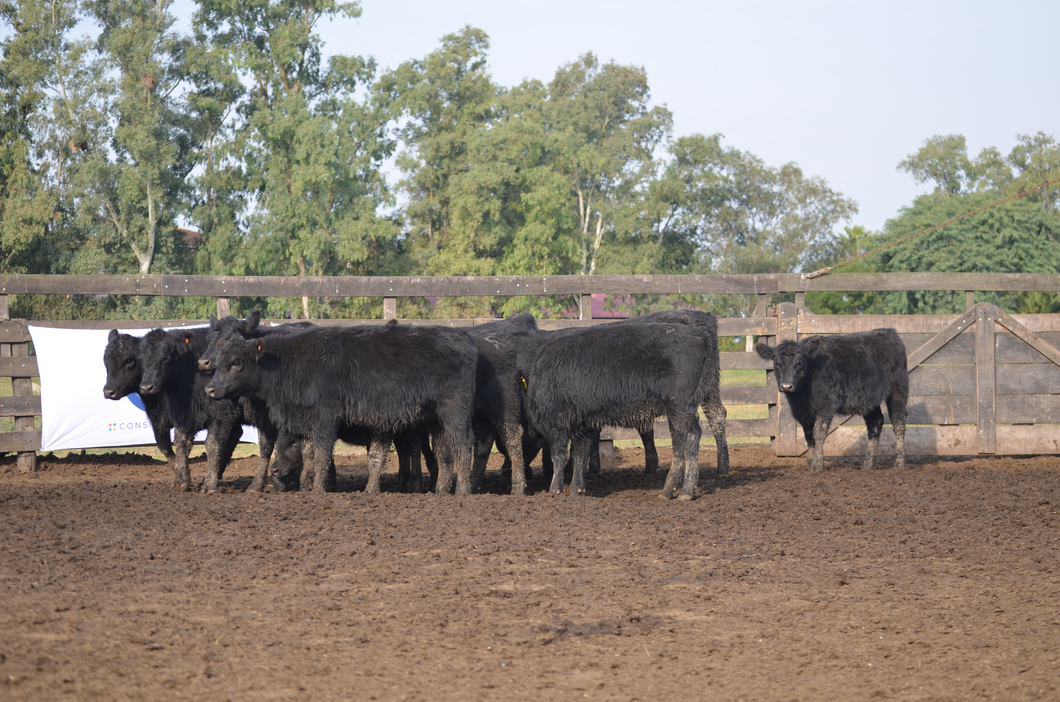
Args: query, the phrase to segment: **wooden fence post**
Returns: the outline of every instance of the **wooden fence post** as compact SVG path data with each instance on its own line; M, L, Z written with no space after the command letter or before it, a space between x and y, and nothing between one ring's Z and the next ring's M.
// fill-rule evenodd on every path
M792 415L786 400L781 397L778 389L777 403L778 413L776 435L774 441L775 452L777 456L799 456L797 437L797 424ZM794 303L782 303L776 306L777 326L777 333L776 343L798 340L798 309Z
M216 301L217 313L218 318L222 318L231 315L230 297L217 297Z
M984 302L976 305L975 353L976 367L976 388L978 415L977 428L977 449L980 454L993 454L996 450L996 425L995 402L996 389L995 370L995 322L994 305Z
M969 310L975 306L975 291L968 290L970 291L965 291L965 311Z
M397 319L397 298L393 297L384 297L383 302L383 319L388 320Z
M27 473L37 471L36 452L19 452L17 460L17 465L21 472ZM33 392L31 378L12 378L12 393L14 397L32 396ZM0 344L0 356L7 357L28 355L28 343L12 344ZM24 417L15 416L15 431L35 431L35 420L34 416ZM0 295L0 320L10 320L9 301L7 295Z
M583 320L592 320L592 294L582 294L580 298L579 309L580 314L579 318Z

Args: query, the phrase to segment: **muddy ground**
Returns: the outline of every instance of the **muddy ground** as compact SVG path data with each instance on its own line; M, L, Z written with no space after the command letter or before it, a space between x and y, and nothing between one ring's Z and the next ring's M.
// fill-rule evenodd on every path
M228 470L220 495L175 494L165 465L139 455L45 458L37 475L18 474L11 456L0 462L0 699L301 699L458 700L683 699L762 700L879 699L883 700L1060 699L1060 457L916 461L910 470L861 471L833 460L824 474L810 474L802 459L776 459L767 446L733 448L733 476L715 480L708 471L697 501L664 503L657 495L664 476L643 477L641 450L621 450L585 499L548 497L539 478L526 499L492 494L463 498L361 492L368 476L363 457L342 457L338 494L243 494L257 459L242 459ZM713 465L714 451L705 448L700 460ZM383 490L395 488L396 474L387 475Z

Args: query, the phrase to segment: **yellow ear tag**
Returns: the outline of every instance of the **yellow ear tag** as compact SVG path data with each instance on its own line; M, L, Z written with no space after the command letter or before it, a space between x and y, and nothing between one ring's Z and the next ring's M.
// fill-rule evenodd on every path
M524 388L528 388L527 382L525 376L522 376L521 374L521 379L522 383L524 386Z

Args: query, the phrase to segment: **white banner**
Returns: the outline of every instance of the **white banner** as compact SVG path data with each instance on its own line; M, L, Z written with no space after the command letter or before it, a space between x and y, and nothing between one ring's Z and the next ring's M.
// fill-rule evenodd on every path
M103 358L110 330L67 329L30 326L40 376L42 415L42 451L73 449L155 445L155 438L139 395L134 393L117 401L105 399L103 395L106 373ZM257 429L245 425L241 441L257 443ZM151 329L129 329L120 331L135 336L144 336ZM196 441L205 441L206 431L196 435Z

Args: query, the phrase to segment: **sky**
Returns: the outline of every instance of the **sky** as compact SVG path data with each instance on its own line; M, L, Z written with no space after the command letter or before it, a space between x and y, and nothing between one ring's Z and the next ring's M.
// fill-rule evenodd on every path
M964 134L972 157L991 145L1007 155L1021 134L1043 132L1060 139L1060 39L1060 1L1028 0L1019 4L940 0L872 2L780 1L683 2L678 0L583 2L576 0L495 1L471 0L361 0L362 16L318 25L326 54L373 56L382 70L437 50L442 37L468 24L486 31L491 40L490 68L494 81L509 88L529 78L549 82L557 68L590 51L603 60L645 68L655 104L667 105L674 117L674 137L696 133L725 135L723 144L756 155L774 168L792 162L859 204L859 212L851 222L876 231L931 186L917 184L908 174L897 171L897 165L933 135ZM181 29L189 31L194 0L176 0L171 8Z
M1008 154L1020 135L1042 131L1060 139L1060 38L1060 2L1036 0L1015 4L977 1L799 2L680 2L675 0L591 2L540 0L531 3L475 0L361 0L362 17L319 26L326 52L372 56L386 69L436 50L442 37L468 24L485 30L491 38L490 67L494 81L509 88L528 78L549 81L558 67L591 50L599 59L646 68L654 104L665 104L674 114L674 136L723 133L725 145L755 154L772 167L795 161L806 175L823 177L833 189L858 202L859 213L852 222L876 231L929 187L896 170L898 164L933 135L963 134L973 157L990 145Z

